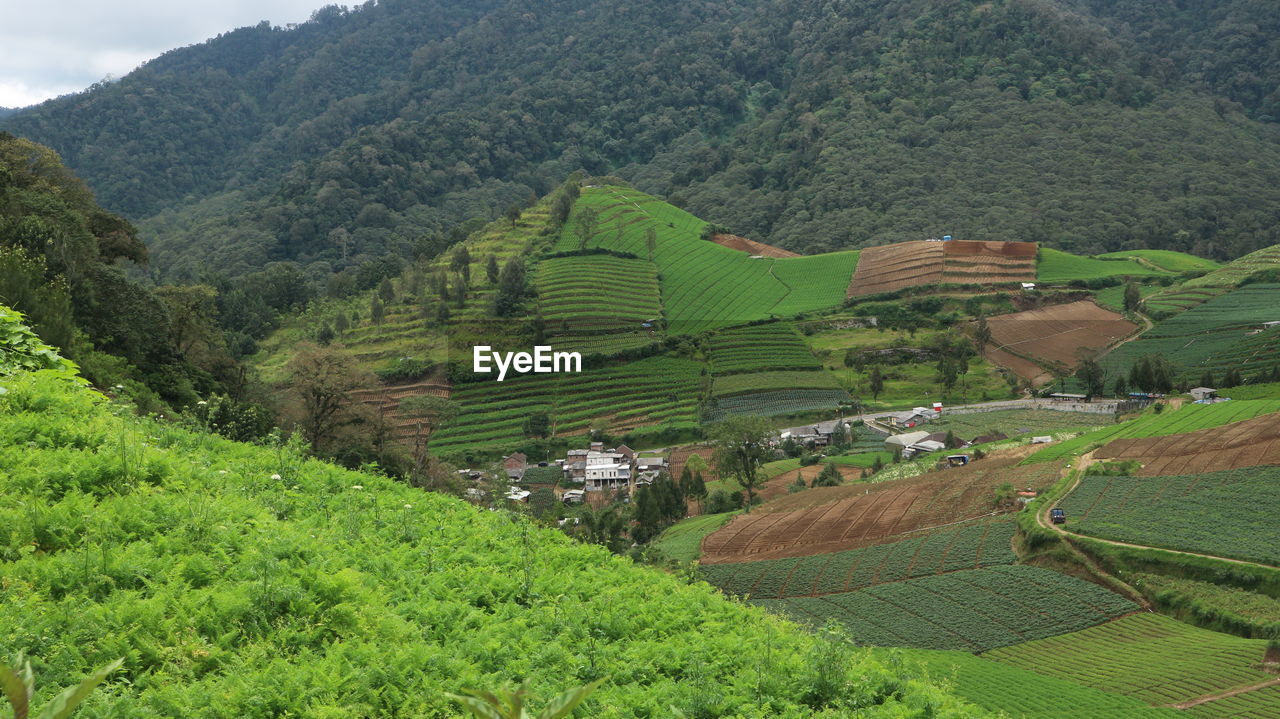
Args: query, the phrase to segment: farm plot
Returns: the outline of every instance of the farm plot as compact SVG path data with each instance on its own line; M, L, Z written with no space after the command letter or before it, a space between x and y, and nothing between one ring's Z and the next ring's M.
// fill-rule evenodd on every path
M712 334L709 340L709 359L712 373L717 376L766 370L818 370L822 367L791 324L785 323L770 323L726 330Z
M1261 249L1237 259L1201 277L1190 279L1181 284L1183 288L1200 287L1236 287L1249 275L1255 272L1280 267L1280 244Z
M894 650L901 658L924 668L933 680L949 680L952 692L987 711L998 712L1013 719L1186 719L1183 713L1173 709L1153 707L1137 699L1105 692L1060 679L958 651Z
M1135 460L1143 464L1137 475L1144 476L1187 474L1217 470L1280 464L1280 415L1269 414L1215 428L1153 438L1138 438L1118 439L1097 450L1093 455L1098 459Z
M1249 640L1193 627L1158 614L1142 613L1073 633L997 649L984 655L990 659L1105 691L1133 697L1156 705L1168 705L1234 688L1251 686L1275 677L1258 669L1266 644L1266 640ZM1234 716L1230 714L1210 714L1214 716Z
M1181 252L1166 250L1126 250L1096 255L1097 259L1112 260L1121 260L1134 259L1166 271L1176 273L1199 271L1211 271L1219 268L1220 264L1212 260Z
M1170 477L1084 477L1078 487L1060 504L1068 514L1067 528L1078 533L1120 541L1241 559L1275 565L1280 564L1280 528L1274 520L1274 508L1280 505L1280 467L1255 468Z
M756 392L771 392L783 389L814 389L836 391L840 390L839 384L835 378L824 369L794 371L770 371L715 377L712 384L712 394L716 399Z
M1273 685L1200 704L1188 709L1186 713L1194 717L1209 719L1273 719L1280 714L1280 685Z
M913 241L864 249L847 292L848 297L865 296L917 286L946 283L967 284L984 284L1031 281L1035 279L1036 243L959 241L943 242Z
M853 592L820 596L756 600L759 605L820 625L832 619L845 625L856 643L867 645L982 651L1076 631L1134 612L1137 606L1120 596L1091 583L1037 567L1015 565L966 570L873 586Z
M597 228L585 242L585 247L601 247L649 258L647 235L652 230L656 243L651 257L661 274L661 302L666 311L668 333L674 335L689 334L770 317L777 313L772 309L794 292L774 271L793 263L812 268L815 258L753 258L742 252L699 239L705 222L684 211L634 189L619 187L585 187L555 247L558 251L576 250L580 245L578 218L588 209L597 213ZM831 285L825 291L809 288L798 290L797 300L783 304L789 312L800 312L837 305L850 277L841 270L832 269L813 278L814 283ZM851 271L856 258L835 259L832 264Z
M1166 411L1160 414L1150 413L1133 420L1085 433L1073 439L1047 446L1026 459L1023 464L1060 460L1079 455L1118 439L1159 437L1217 427L1280 411L1280 400L1238 400L1207 405L1188 404L1175 411Z
M656 266L649 261L603 256L553 258L540 262L535 275L539 296L538 307L545 321L548 335L557 349L569 351L614 352L648 344L662 338L655 332L642 326L646 322L659 320L662 315Z
M789 317L817 309L836 308L844 302L846 287L860 259L860 251L841 251L811 256L787 258L775 262L772 267L773 275L788 288L788 293L770 309L770 314L780 317Z
M776 500L747 515L742 515L703 541L704 564L806 556L879 544L898 538L903 534L993 513L995 488L1004 483L1041 488L1056 480L1057 466L1045 465L1032 472L1016 467L1017 457L992 457L963 467L928 473L904 480L808 490Z
M1116 313L1104 309L1089 301L1079 301L1066 304L988 318L992 339L985 351L986 356L993 361L1004 364L1023 377L1039 382L1051 380L1053 376L1044 368L1056 362L1070 368L1080 363L1079 351L1098 352L1137 330L1137 326Z
M694 561L700 556L700 543L707 534L717 529L733 517L732 513L724 513L692 517L681 521L666 529L650 546L658 550L666 557L678 561Z
M393 437L398 441L411 445L419 430L420 421L415 418L403 417L400 412L400 403L409 397L429 396L449 398L451 394L451 386L447 381L432 379L356 391L352 393L352 400L371 406L381 415L385 415Z
M1099 259L1079 256L1049 248L1040 248L1036 279L1045 283L1062 283L1074 280L1086 280L1122 276L1136 277L1168 275L1172 273L1143 265L1136 261L1127 259Z
M752 255L775 258L799 257L799 254L764 243L729 234L716 234L711 236L711 241L717 244Z
M1195 307L1212 298L1230 292L1229 288L1206 287L1188 288L1179 287L1164 289L1155 288L1157 291L1149 295L1143 294L1143 307L1153 316L1162 317L1178 313ZM1108 288L1119 290L1122 297L1124 287ZM1150 289L1144 286L1143 290Z
M768 599L841 593L873 585L967 569L1014 563L1017 559L1011 548L1014 529L1011 520L980 522L954 527L896 542L859 549L814 556L738 563L704 565L699 571L702 579L730 594L749 596L758 599Z
M1201 304L1159 322L1139 338L1121 346L1100 361L1109 376L1119 376L1128 372L1133 363L1144 355L1155 354L1167 357L1180 377L1196 382L1205 369L1219 371L1231 367L1247 372L1270 367L1275 361L1275 350L1280 344L1280 330L1262 330L1262 323L1280 319L1280 284L1254 284L1209 299Z
M944 265L942 283L983 284L1035 281L1037 244L1029 242L989 242L956 240L942 243L944 253Z
M431 444L434 449L446 453L463 449L478 453L500 451L525 440L521 428L526 418L534 412L547 412L557 437L582 432L595 420L605 419L613 432L621 433L642 428L686 428L696 426L701 363L676 358L654 357L622 365L585 371L581 374L530 374L508 378L504 382L484 381L455 386L453 398L462 408L456 420L441 430Z
M709 405L705 417L707 421L715 422L733 415L749 415L772 416L801 413L816 410L833 409L850 398L843 389L786 389L760 392L717 398Z

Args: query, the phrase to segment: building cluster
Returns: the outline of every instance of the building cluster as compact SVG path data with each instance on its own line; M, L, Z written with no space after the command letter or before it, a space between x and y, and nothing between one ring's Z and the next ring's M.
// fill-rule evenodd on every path
M655 455L642 455L626 445L606 449L602 442L592 442L587 449L570 449L564 459L557 459L552 463L542 462L536 471L531 467L526 456L518 452L503 458L503 468L509 481L521 482L536 474L536 482L554 481L589 492L627 489L651 483L661 473L668 470L667 458Z

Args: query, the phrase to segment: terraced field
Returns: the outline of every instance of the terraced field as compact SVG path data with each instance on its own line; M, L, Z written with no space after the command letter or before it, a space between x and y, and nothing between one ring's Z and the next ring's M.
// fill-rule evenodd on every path
M653 229L656 242L652 259L662 276L661 297L671 335L690 334L770 317L836 306L841 302L858 254L840 253L812 257L751 259L746 253L699 239L705 222L682 210L633 189L607 186L585 188L554 249L562 252L580 248L577 219L585 209L598 212L598 226L586 243L586 247L603 247L648 258L647 231Z
M539 295L538 307L546 323L546 332L556 350L585 352L614 352L648 344L661 339L661 334L641 324L648 322L660 324L662 311L656 265L645 260L620 258L604 255L549 258L538 264L535 277Z
M786 388L792 390L826 390L834 396L841 391L838 381L824 369L813 370L777 371L766 371L715 377L712 384L712 395L717 399L750 393L765 392L772 394L780 388Z
M822 367L794 328L788 323L770 323L725 330L713 334L709 340L709 359L711 372L717 376L768 370L816 370Z
M1144 296L1143 307L1153 315L1160 317L1186 311L1222 294L1229 292L1231 288L1221 287L1204 287L1186 288L1178 287L1155 291L1148 296ZM1124 287L1116 288L1122 293Z
M1257 271L1280 267L1280 245L1274 245L1259 250L1232 261L1201 277L1188 280L1182 284L1182 288L1205 287L1237 287L1249 275Z
M1039 253L1039 258L1036 271L1036 280L1045 283L1063 283L1075 280L1086 280L1113 277L1140 277L1168 275L1172 273L1144 265L1134 260L1120 259L1099 259L1074 255L1059 250L1041 247Z
M710 564L806 556L885 543L907 533L990 514L994 508L994 489L1007 481L1021 487L1045 488L1058 477L1056 465L1042 465L1033 471L1017 466L1018 456L991 457L959 468L927 473L910 479L837 487L812 489L775 500L749 514L738 517L703 541L703 563Z
M1076 631L1134 612L1137 606L1120 596L1091 583L1037 567L1017 565L971 569L870 587L852 592L811 597L757 600L753 602L819 626L831 619L845 625L855 642L863 645L982 651Z
M1280 465L1280 415L1268 414L1247 420L1233 423L1221 427L1152 438L1122 438L1111 442L1094 453L1095 459L1133 460L1142 463L1142 468L1136 473L1141 476L1174 475L1268 465ZM1280 401L1263 401L1275 405Z
M1210 271L1220 268L1220 264L1212 260L1181 252L1166 250L1151 250L1127 250L1101 254L1094 256L1099 259L1110 260L1119 260L1136 259L1147 263L1167 272L1179 273L1203 270Z
M1275 507L1280 506L1280 467L1256 467L1172 477L1084 477L1077 488L1059 504L1069 517L1065 528L1075 532L1130 543L1229 557L1280 566L1280 528L1274 520Z
M771 416L801 413L816 410L833 410L841 403L849 400L849 394L841 389L786 389L753 392L746 394L715 398L709 406L706 413L706 420L714 422L733 415L748 415Z
M1217 427L1280 411L1280 400L1239 400L1208 405L1185 405L1180 409L1159 414L1149 413L1135 420L1088 432L1073 439L1047 446L1026 459L1023 464L1057 461L1079 455L1118 439L1132 438L1160 437Z
M984 284L1034 281L1036 243L959 241L941 242L914 241L864 249L847 292L848 297L865 296L917 286L945 283L968 284Z
M697 425L696 407L702 363L689 360L663 357L653 357L618 366L586 371L580 374L530 374L509 378L503 382L485 381L455 386L453 399L462 407L457 420L441 430L432 443L433 449L444 453L463 448L475 452L501 450L523 440L521 427L526 417L535 412L548 412L555 434L561 436L583 433L595 419L606 419L611 432L622 433L640 428L688 428Z
M1090 301L1080 301L1038 309L992 317L988 321L992 339L983 353L988 359L1008 367L1019 375L1036 382L1050 381L1053 376L1044 367L1057 361L1070 369L1081 362L1081 353L1097 353L1137 330L1138 326L1116 313L1102 308Z
M752 255L776 258L799 257L797 253L760 242L734 235L724 234L714 234L710 239L717 244Z
M1134 698L1105 692L1078 684L958 651L893 650L906 661L920 665L935 679L950 679L952 691L963 698L991 712L1002 712L1012 719L1185 719L1185 713L1173 709L1153 707Z
M797 558L705 565L700 570L700 578L730 594L748 596L757 599L769 599L842 593L869 586L965 569L1013 563L1018 559L1010 547L1015 530L1011 520L979 522L948 528L901 541L854 550Z
M986 658L1104 691L1136 698L1154 705L1171 705L1230 689L1250 686L1277 678L1259 668L1267 641L1249 640L1196 628L1158 614L1143 613L1069 634L997 649L984 654ZM1270 717L1280 715L1280 704L1273 704L1280 696L1270 691L1259 696ZM1204 703L1200 716L1230 717L1240 715Z
M1195 381L1205 369L1221 371L1231 366L1245 373L1272 366L1280 348L1280 329L1262 330L1263 322L1280 320L1280 284L1252 284L1212 298L1186 311L1159 322L1139 338L1116 349L1100 362L1111 378L1126 372L1142 355L1157 354L1168 358L1180 376Z
M407 444L412 443L419 430L419 419L402 417L399 410L400 402L408 397L431 396L447 398L451 396L451 387L448 382L438 379L423 380L377 387L353 392L353 400L372 406L385 416L392 429L392 437Z

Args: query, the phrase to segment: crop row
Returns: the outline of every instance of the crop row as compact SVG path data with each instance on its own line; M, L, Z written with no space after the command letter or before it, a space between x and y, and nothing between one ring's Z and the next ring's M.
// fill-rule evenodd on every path
M1068 515L1070 529L1077 532L1116 540L1210 554L1273 564L1280 564L1280 529L1274 521L1274 507L1280 506L1280 467L1255 467L1191 476L1157 477L1085 477L1077 488L1062 504Z
M726 330L714 334L710 340L710 358L712 373L717 376L745 372L776 369L820 369L821 365L813 355L793 327L786 323L771 323L766 325Z
M859 644L982 651L1083 629L1134 611L1138 607L1120 596L1091 583L1037 567L1014 565L973 569L879 585L848 593L758 601L763 605L818 624L833 620L844 624Z
M797 413L821 409L831 409L848 399L847 393L838 389L819 389L815 390L788 389L751 393L717 398L706 415L711 422L732 415L750 415L771 416ZM876 449L883 444L878 441Z
M769 371L746 374L738 374L715 378L713 382L713 396L724 397L762 391L772 391L782 389L818 389L839 390L839 385L833 376L824 370L812 370L808 371Z
M999 649L985 656L995 660L1106 691L1134 697L1155 704L1168 704L1264 681L1273 677L1258 668L1266 644L1265 640L1250 640L1197 628L1158 614L1143 613L1074 633Z
M841 593L876 584L998 564L1011 564L1017 559L1011 549L1013 526L1010 521L974 524L888 544L815 556L737 563L705 565L700 570L702 578L728 593L766 599Z

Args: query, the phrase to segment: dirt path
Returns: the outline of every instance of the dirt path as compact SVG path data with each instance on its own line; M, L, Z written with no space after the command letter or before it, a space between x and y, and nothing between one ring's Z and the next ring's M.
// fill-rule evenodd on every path
M1165 706L1176 709L1183 710L1214 701L1232 697L1245 693L1272 686L1280 685L1280 676L1260 683L1203 696L1175 704Z

